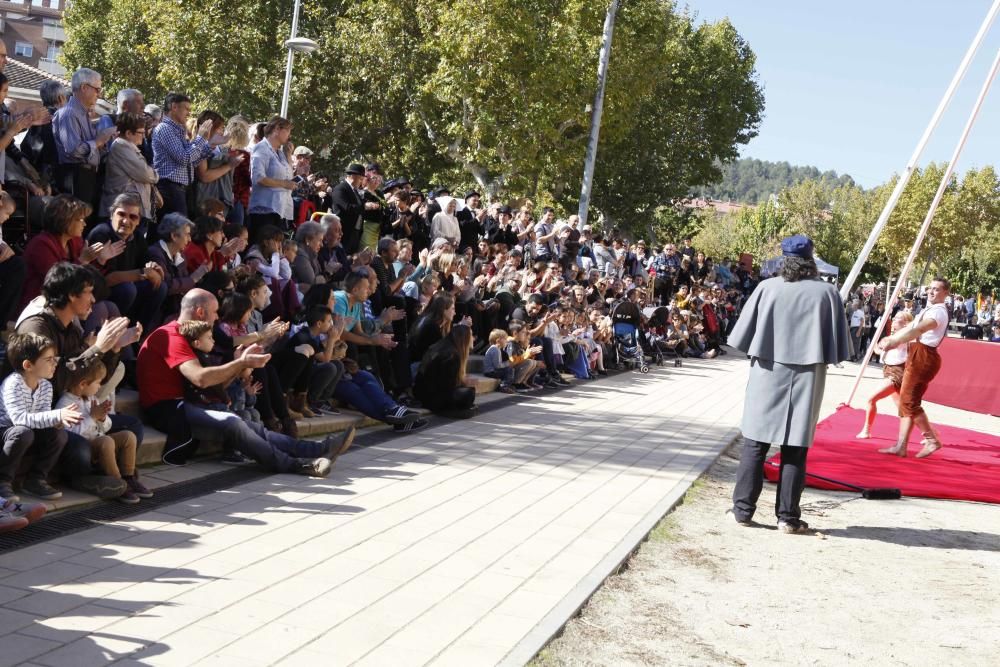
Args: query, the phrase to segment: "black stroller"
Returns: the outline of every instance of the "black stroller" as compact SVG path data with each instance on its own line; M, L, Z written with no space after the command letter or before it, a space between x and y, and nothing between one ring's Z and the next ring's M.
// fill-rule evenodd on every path
M678 350L676 345L670 345L667 337L667 333L670 316L670 309L664 305L657 307L647 307L642 311L647 320L651 341L663 359L673 358L675 367L682 367L682 355Z

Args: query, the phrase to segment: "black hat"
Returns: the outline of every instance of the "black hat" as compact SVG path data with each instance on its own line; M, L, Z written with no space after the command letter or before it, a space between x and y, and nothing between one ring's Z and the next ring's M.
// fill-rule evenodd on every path
M799 234L782 239L781 246L783 256L795 256L807 259L813 258L813 241L804 235Z
M503 214L508 214L508 215L512 214L512 208L508 205L504 205L499 208L498 213Z
M409 180L405 177L401 177L397 179L396 180L396 184L401 187L406 185L410 185L411 184Z
M394 189L400 187L399 181L393 179L386 182L383 186L382 191L384 194L389 192Z
M363 176L365 175L365 171L364 167L360 164L352 163L344 171L345 175L356 175Z
M445 186L442 186L433 192L435 197L443 195L450 195L451 191L449 187Z
M474 190L469 190L471 191L466 192L464 196L464 200L468 201L467 200L474 196L477 197L481 197L480 193Z
M372 162L367 164L365 168L366 171L372 171L380 175L384 175L381 166L376 162Z

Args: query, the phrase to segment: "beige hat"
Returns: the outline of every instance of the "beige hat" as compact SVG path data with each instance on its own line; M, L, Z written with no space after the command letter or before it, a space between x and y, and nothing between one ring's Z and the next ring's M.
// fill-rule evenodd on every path
M295 156L300 156L304 155L307 156L311 156L315 153L312 150L305 146L299 146L294 149L293 154Z

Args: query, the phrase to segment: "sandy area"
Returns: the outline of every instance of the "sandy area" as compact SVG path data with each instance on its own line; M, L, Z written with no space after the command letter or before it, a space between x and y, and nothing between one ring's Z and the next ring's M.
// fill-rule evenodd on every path
M684 503L661 522L621 574L614 575L535 661L534 665L858 665L996 665L1000 659L1000 505L909 499L871 502L852 494L805 489L802 516L819 531L814 535L785 535L773 527L774 485L766 484L757 515L764 527L741 528L724 512L729 507L738 451L733 447L690 491ZM998 419L977 417L973 426L956 411L933 409L937 421L993 430ZM826 402L830 411L849 380L849 368L831 378Z

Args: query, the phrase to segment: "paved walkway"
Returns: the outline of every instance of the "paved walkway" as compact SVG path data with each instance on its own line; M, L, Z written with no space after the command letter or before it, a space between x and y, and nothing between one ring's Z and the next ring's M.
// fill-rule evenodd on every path
M729 356L641 374L623 374L597 384L579 383L554 395L510 403L470 421L451 422L409 437L350 451L327 480L274 476L0 556L0 663L82 667L112 663L153 665L456 665L523 664L562 625L736 435L747 368L746 361Z

